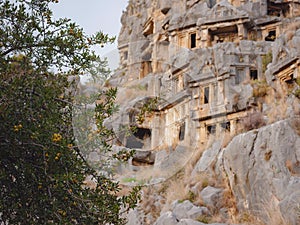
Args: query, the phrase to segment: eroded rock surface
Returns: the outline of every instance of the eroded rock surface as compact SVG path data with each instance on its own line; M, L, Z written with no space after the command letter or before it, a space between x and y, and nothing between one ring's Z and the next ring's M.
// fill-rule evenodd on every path
M300 186L299 160L300 158L300 137L291 126L292 121L285 120L277 122L268 126L246 133L239 135L233 139L226 149L224 149L220 159L223 163L225 172L229 177L231 188L237 200L237 205L239 209L248 210L258 213L260 217L268 222L268 213L273 210L279 209L281 214L289 223L294 225L298 224L299 220Z

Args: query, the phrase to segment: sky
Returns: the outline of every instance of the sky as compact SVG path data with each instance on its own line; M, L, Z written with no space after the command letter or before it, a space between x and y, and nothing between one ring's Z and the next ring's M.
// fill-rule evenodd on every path
M52 5L53 14L55 18L59 18L64 17L71 19L82 27L87 34L92 34L98 31L103 31L103 32L113 36L117 36L121 28L121 24L120 20L123 10L125 11L127 4L128 0L59 0L59 3ZM102 56L107 57L110 65L113 69L117 66L118 62L118 57L117 45L116 41L113 45L105 46L102 50L99 46L94 50Z

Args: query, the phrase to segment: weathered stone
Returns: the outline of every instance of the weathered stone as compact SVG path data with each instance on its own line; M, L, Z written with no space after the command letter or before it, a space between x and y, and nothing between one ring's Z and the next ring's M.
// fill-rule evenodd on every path
M178 221L174 215L171 211L170 211L163 213L157 220L154 224L155 225L174 225L178 224Z
M136 151L133 157L133 160L137 161L137 162L149 164L154 164L155 158L155 153L151 151Z
M223 189L211 187L212 186L206 186L200 193L200 194L205 204L206 205L213 208L217 208L218 206L218 202L221 202L223 191Z
M204 225L206 224L190 219L183 219L178 223L176 224L178 225Z
M221 149L221 141L217 141L213 143L212 147L209 148L205 150L200 159L195 166L193 171L191 175L192 177L197 175L197 174L208 170L209 167L216 161L218 154Z
M205 207L200 207L196 206L188 200L183 201L185 202L180 202L176 201L171 205L173 205L172 210L173 213L178 220L185 219L196 219L203 215L208 215L209 213L208 209Z
M236 198L238 208L242 210L246 209L258 212L260 217L265 219L268 224L268 218L267 214L271 211L279 210L284 218L291 224L297 224L298 216L296 211L298 206L300 195L300 175L296 169L298 160L297 157L300 153L299 137L290 125L288 120L277 122L273 124L262 128L258 130L239 135L235 137L225 150L222 159L224 163L224 168L229 178L232 191ZM279 201L279 209L277 205L276 201Z
M190 158L190 156L191 152L188 150L191 150L183 146L177 146L175 150L170 150L169 152L165 151L160 151L160 153L157 153L156 156L154 167L155 165L155 167L164 171L177 171L181 169L186 163Z
M136 209L132 210L128 213L127 218L127 225L143 225L143 222L141 218L139 217L141 217L141 213Z

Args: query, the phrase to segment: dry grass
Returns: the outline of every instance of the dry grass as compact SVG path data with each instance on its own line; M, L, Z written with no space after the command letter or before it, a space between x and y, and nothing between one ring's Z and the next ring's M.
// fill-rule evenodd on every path
M158 218L161 212L164 212L170 210L172 201L173 202L176 200L184 200L189 198L189 189L185 186L183 180L184 175L183 171L179 172L168 180L162 183L156 185L148 186L143 189L143 196L141 204L141 207L146 214L151 214L154 218ZM159 199L159 205L157 202Z
M270 50L266 55L262 56L262 65L263 75L267 69L269 63L271 63L273 59L272 53Z
M154 220L155 220L159 217L162 210L161 206L165 204L165 200L163 198L159 199L157 193L158 195L158 191L154 188L149 186L150 187L147 187L143 188L143 197L140 204L140 208L142 209L145 214L146 215L150 213Z
M165 195L166 201L167 206L170 206L172 202L173 202L176 200L182 200L187 199L187 198L189 191L187 187L185 185L183 181L183 174L178 174L180 175L176 175L172 180L168 181L167 188Z
M190 187L195 187L195 189L199 192L203 189L208 186L215 186L213 187L219 186L216 178L211 175L213 174L203 173L198 173L198 174L194 176L190 179L189 186Z
M259 209L254 211L246 211L239 213L237 222L240 223L247 225L290 225L282 216L278 205L279 201L277 199L273 198L268 201L265 200L262 204L264 206L260 207L256 207Z
M222 143L221 148L225 148L231 141L235 135L231 134L229 131L226 131L221 134Z
M262 213L260 214L264 214L260 217L262 218L264 223L266 224L279 225L288 225L287 221L284 220L279 209L278 202L277 200L272 200L274 201L268 201L268 202L264 208Z
M264 80L256 80L251 82L253 89L253 97L257 98L266 96L267 95L270 88L266 81Z
M203 153L204 149L201 147L199 148L197 148L194 152L191 158L185 167L185 183L191 183L190 176L195 166L200 159Z
M294 117L291 121L291 124L294 130L295 130L298 135L300 135L300 116L298 116Z
M300 99L300 89L297 89L294 94L296 97Z
M284 30L284 31L286 38L287 41L291 40L294 35L296 31L296 30L300 28L300 21L296 21L294 22L289 24Z
M240 213L237 218L239 223L241 223L245 225L265 225L265 224L252 214L248 212L245 211L245 212Z
M269 124L275 122L279 120L285 119L287 116L286 112L287 112L288 105L286 101L286 94L282 87L279 87L275 89L277 90L273 90L269 92L265 99L265 103L267 104L269 108L267 114L268 122Z
M264 120L263 114L260 112L255 111L253 112L249 112L246 117L244 117L241 121L241 126L243 127L244 131L248 131L250 130L257 129L265 125L266 124Z
M297 85L300 86L300 77L298 77L295 82L296 82Z

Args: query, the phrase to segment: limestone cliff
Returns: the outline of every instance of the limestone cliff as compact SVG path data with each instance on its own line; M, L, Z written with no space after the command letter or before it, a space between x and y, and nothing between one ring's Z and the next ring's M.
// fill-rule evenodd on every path
M275 214L279 216L277 223L298 224L300 220L299 165L300 149L299 132L300 64L300 1L248 0L217 1L213 0L130 0L126 10L121 17L122 27L118 41L120 56L120 67L107 85L120 87L117 100L120 105L120 114L111 121L115 130L120 130L124 125L135 126L137 130L130 135L120 132L115 148L136 149L137 153L127 164L119 167L120 181L125 178L140 183L153 185L162 182L166 184L183 171L183 192L192 193L193 198L189 198L194 204L186 202L186 215L190 209L197 218L189 216L178 216L178 202L168 203L168 192L161 196L157 193L151 193L158 202L155 208L160 212L155 215L149 211L138 210L139 215L144 218L139 224L152 224L159 217L156 224L200 224L204 219L219 215L215 222L239 223L243 222L272 224L271 216L265 214L273 208ZM151 112L144 113L144 105L151 106ZM139 120L139 115L143 111L143 121ZM197 196L201 196L201 201L196 202Z

